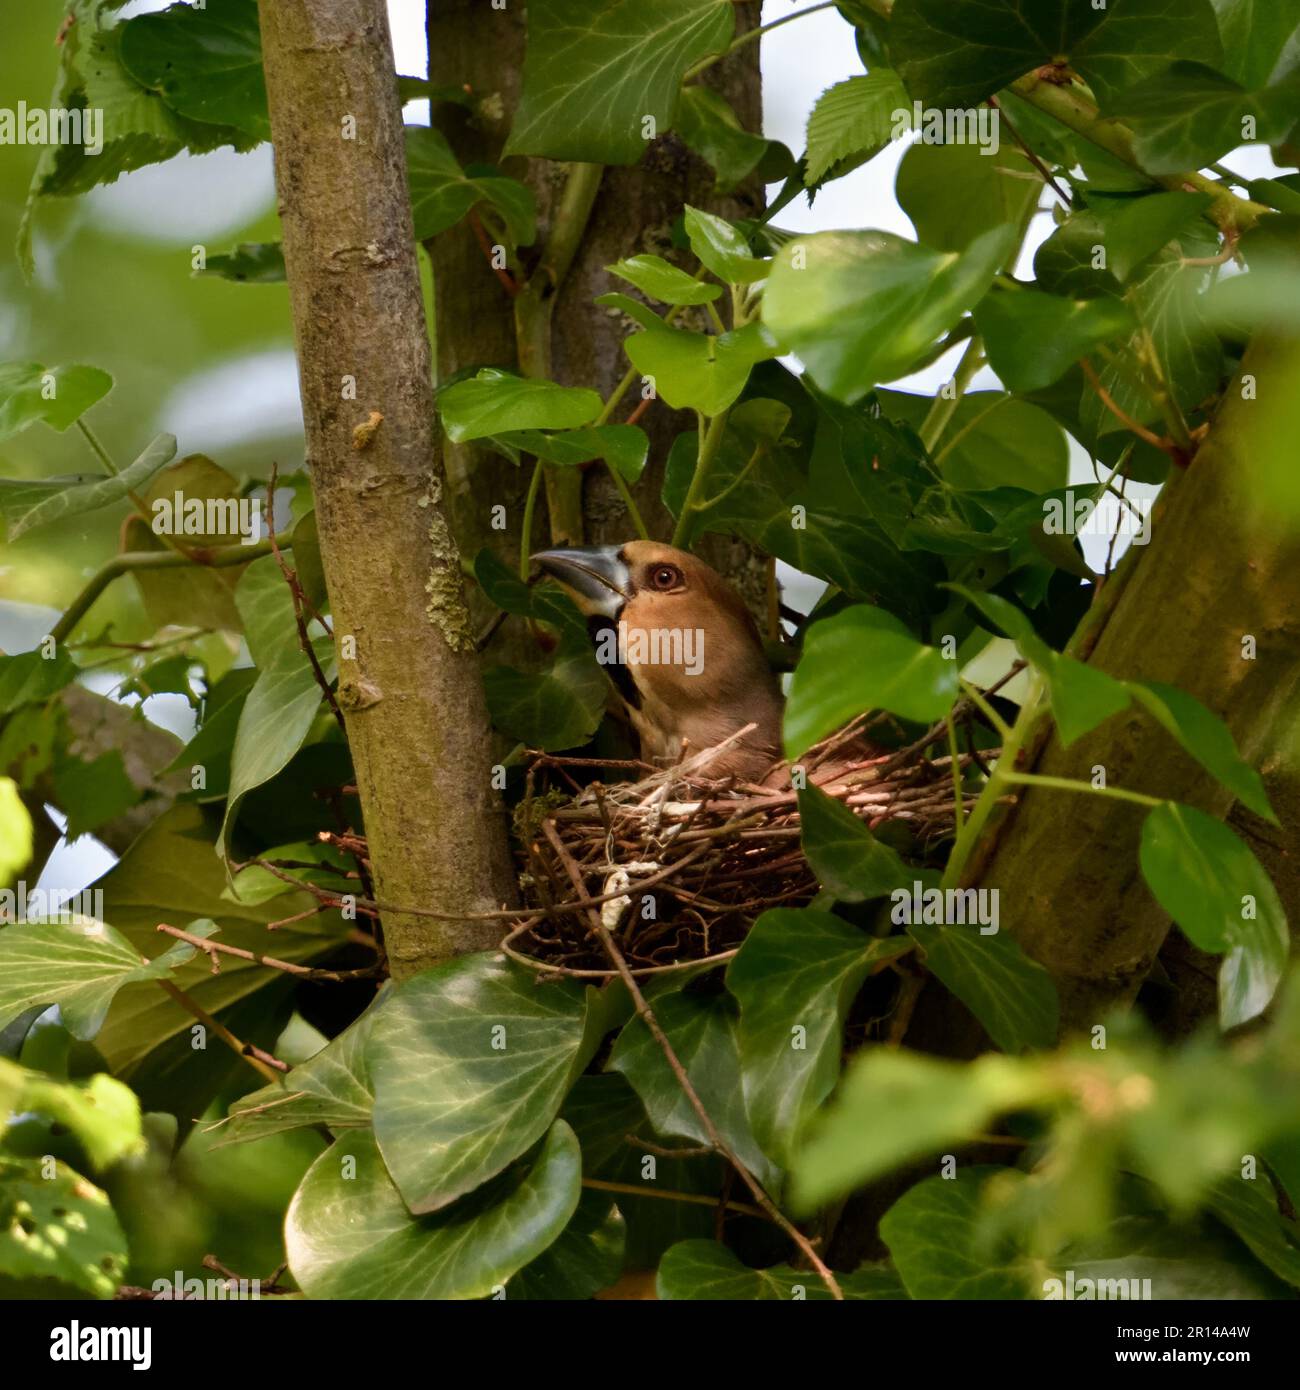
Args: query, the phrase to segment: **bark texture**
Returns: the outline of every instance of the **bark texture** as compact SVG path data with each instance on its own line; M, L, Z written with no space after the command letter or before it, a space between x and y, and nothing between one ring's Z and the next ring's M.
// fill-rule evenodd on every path
M383 0L261 0L260 18L286 264L297 342L302 404L326 578L340 651L340 692L381 903L460 915L496 908L514 893L502 816L490 786L488 719L457 552L445 515L443 473L434 434L429 342L419 283L391 41ZM493 924L436 920L386 908L382 917L393 974L400 979L453 953L490 946L499 935ZM355 639L355 659L347 658L348 637Z
M670 132L650 144L640 164L605 170L581 247L555 301L548 348L552 378L563 384L589 386L607 396L629 366L621 345L631 326L620 316L591 303L594 297L616 286L604 267L637 252L653 251L685 265L689 259L669 247L670 226L686 202L733 218L755 216L763 206L763 186L755 179L725 197L714 192L714 173ZM434 119L463 163L500 162L499 155L519 99L527 21L522 5L496 11L470 0L435 0L427 6L431 81L468 87L474 101L468 108L446 103L435 107ZM489 266L468 221L429 242L435 285L437 363L439 380L467 367L490 364L518 367L513 305ZM467 558L488 545L515 565L529 469L521 469L479 447L448 445L446 453L452 526ZM695 428L694 417L656 402L640 421L651 439L650 463L634 494L652 536L667 540L673 525L659 498L668 450L677 433ZM761 88L757 42L710 68L705 79L728 99L747 130L761 130ZM595 464L583 474L584 537L588 543L621 542L634 535L623 502L601 466ZM531 185L540 209L538 243L524 252L529 267L543 254L566 182L566 165L513 157L500 167ZM700 552L742 589L757 614L763 612L766 569L746 544L714 535L701 541ZM492 654L499 655L528 636L522 625L507 624ZM737 34L758 24L759 3L736 4ZM540 506L533 543L539 547L551 538L546 513ZM491 529L492 507L504 504L508 531ZM623 420L640 399L630 392L614 420Z

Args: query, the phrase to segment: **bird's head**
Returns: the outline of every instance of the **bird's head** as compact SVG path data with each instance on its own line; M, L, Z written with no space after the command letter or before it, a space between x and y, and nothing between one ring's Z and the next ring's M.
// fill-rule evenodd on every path
M700 558L664 544L639 540L613 546L549 550L535 556L542 569L561 583L584 614L600 661L622 696L648 756L675 757L685 737L696 750L713 745L750 721L761 725L749 742L766 756L779 748L780 694L752 617L734 588Z

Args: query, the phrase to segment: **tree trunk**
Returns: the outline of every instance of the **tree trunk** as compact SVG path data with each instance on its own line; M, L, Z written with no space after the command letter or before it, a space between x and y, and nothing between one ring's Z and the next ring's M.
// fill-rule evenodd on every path
M552 379L566 385L589 386L607 397L629 366L621 345L630 326L591 300L615 285L604 266L639 252L652 251L686 263L669 245L670 226L686 202L734 218L757 216L763 206L762 184L755 178L728 196L715 194L713 172L670 132L653 141L637 166L605 169L579 251L556 297L545 351ZM497 162L518 101L526 36L524 7L489 12L471 0L431 0L426 9L431 82L468 88L474 100L469 108L447 103L435 107L434 119L463 163ZM493 364L521 368L512 302L489 266L468 220L428 243L434 274L438 379L468 367ZM446 446L452 527L467 557L488 545L512 565L518 562L521 518L529 474L478 446ZM666 540L673 527L660 498L667 452L676 433L695 428L694 417L657 402L639 421L650 437L650 461L635 495L652 536ZM582 477L582 523L587 543L623 542L633 536L625 505L601 465L593 465ZM706 79L728 99L747 130L762 129L758 44L750 44L708 70ZM566 166L545 160L511 158L502 170L529 183L538 201L539 243L524 252L530 267L545 253L566 183ZM767 568L744 543L716 535L704 539L700 551L740 587L756 612L763 612ZM494 656L530 639L523 625L507 624ZM737 34L758 24L759 3L736 4ZM533 545L539 547L559 535L541 507ZM492 507L504 504L508 530L491 528ZM615 419L624 419L640 398L632 393Z
M1300 366L1300 345L1260 342L1242 365L1258 396L1243 400L1240 381L1230 389L1209 436L1188 471L1167 488L1155 518L1150 545L1140 555L1091 652L1090 663L1120 678L1170 682L1194 695L1225 720L1246 760L1263 768L1283 823L1280 830L1242 812L1238 819L1290 905L1300 900L1300 844L1284 798L1294 799L1294 710L1300 706L1300 621L1296 577L1300 564L1300 523L1278 506L1277 448L1291 424L1280 418ZM1142 880L1137 855L1143 808L1109 799L1026 786L1017 804L993 828L970 881L999 889L1002 921L1026 950L1052 973L1061 992L1063 1032L1084 1030L1133 1000L1152 966L1171 925ZM1096 766L1104 767L1108 784L1186 802L1223 818L1233 809L1233 797L1146 715L1134 709L1115 717L1065 751L1054 736L1044 742L1034 772L1089 781ZM931 998L929 1028L919 1029L912 1041L936 1042Z
M496 908L514 894L502 816L490 786L488 723L475 643L443 499L444 481L434 430L428 337L419 284L392 50L383 0L261 0L260 19L286 265L295 325L307 449L339 658L339 689L381 904L386 944L393 974L400 979L452 953L489 946L500 936L496 926L454 916ZM417 907L454 915L444 922L399 909Z

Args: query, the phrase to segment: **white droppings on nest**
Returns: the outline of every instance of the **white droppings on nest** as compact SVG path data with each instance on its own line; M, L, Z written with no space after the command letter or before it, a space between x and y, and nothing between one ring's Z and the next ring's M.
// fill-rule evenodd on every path
M633 875L638 874L650 875L659 871L663 866L655 861L634 861L614 868L605 881L601 890L601 897L611 893L626 894L607 901L601 905L601 921L606 930L614 931L623 913L631 904L631 897L624 892L634 886Z

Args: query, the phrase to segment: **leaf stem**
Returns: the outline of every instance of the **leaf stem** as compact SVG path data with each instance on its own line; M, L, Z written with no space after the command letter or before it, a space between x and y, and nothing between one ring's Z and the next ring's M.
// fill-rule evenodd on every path
M236 545L220 549L185 553L172 551L128 552L117 555L103 565L88 582L48 634L57 642L64 641L111 582L122 574L143 570L175 568L189 564L217 568L245 563L272 553L271 542L267 540L250 546ZM292 542L287 533L277 541L281 549L292 549Z
M752 29L734 39L724 50L699 61L684 74L683 82L687 82L744 46L759 39L764 35L780 27L813 13L834 7L836 0L823 0L821 2Z
M945 717L951 761L951 769L954 792L954 817L956 830L959 836L964 825L965 819L961 763L955 725L950 708Z
M683 548L690 534L690 521L693 513L700 509L707 474L719 451L730 410L724 410L719 415L709 418L698 412L698 446L697 463L670 542L674 547Z
M951 396L941 393L936 396L920 428L919 435L928 452L932 454L939 439L954 413L971 380L984 361L982 337L973 333L956 368L951 384L953 389Z
M531 558L533 524L537 497L543 474L543 462L539 457L535 462L526 498L522 521L521 548L519 567L520 578L527 582Z
M1100 787L1074 779L1039 774L1023 773L1013 771L1006 774L1006 781L1019 785L1028 785L1109 797L1153 808L1162 804L1162 799L1122 788Z

